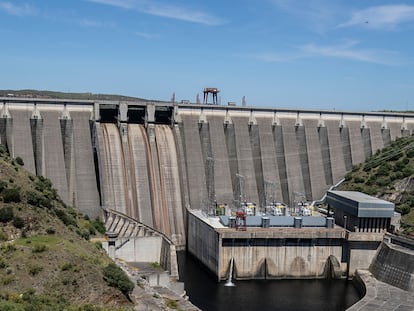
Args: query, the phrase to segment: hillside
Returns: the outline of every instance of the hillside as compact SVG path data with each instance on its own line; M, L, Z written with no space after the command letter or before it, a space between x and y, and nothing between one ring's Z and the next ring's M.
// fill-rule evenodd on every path
M132 310L132 304L127 297L133 283L128 280L121 270L114 265L99 244L89 241L90 236L104 231L103 224L97 221L92 221L63 204L59 199L49 180L45 178L33 176L24 169L24 164L21 158L12 159L8 156L4 146L0 145L0 310Z
M345 182L340 186L340 190L351 190L360 191L395 203L396 210L402 214L402 225L405 233L414 236L414 136L413 136L398 139L389 146L378 152L364 163L353 167L352 171L345 176Z
M142 100L141 98L132 97L128 96L107 94L80 93L59 92L44 90L29 90L0 90L0 97L18 97L31 98L54 99L62 99L85 100L123 100L127 101Z

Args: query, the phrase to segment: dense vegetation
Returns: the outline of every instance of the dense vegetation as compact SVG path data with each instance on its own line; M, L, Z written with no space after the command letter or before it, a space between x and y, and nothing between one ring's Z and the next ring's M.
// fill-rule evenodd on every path
M353 167L352 171L345 176L345 182L341 186L341 190L351 190L360 191L375 196L380 197L395 203L396 210L402 214L402 224L404 229L407 234L414 234L414 140L414 136L399 138L389 146L378 152L364 163Z
M77 212L74 208L66 206L60 199L50 180L42 176L37 177L25 171L23 159L12 159L4 146L0 145L0 310L74 310L94 311L103 310L128 310L133 308L128 296L134 286L123 271L119 268L107 257L100 244L89 241L91 236L99 235L105 232L103 224L97 220L91 220Z

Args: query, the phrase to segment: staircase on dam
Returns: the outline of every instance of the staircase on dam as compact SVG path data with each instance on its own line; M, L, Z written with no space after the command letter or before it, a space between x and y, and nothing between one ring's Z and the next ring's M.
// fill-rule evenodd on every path
M157 263L166 271L168 271L169 275L172 279L178 279L178 266L176 254L176 248L173 242L167 238L164 234L121 213L111 210L104 210L105 223L108 239L103 245L111 258L116 259L120 259L128 262L153 264Z
M306 200L318 199L334 184L344 177L347 172L398 137L411 135L414 129L414 114L407 113L326 111L208 105L179 104L145 101L136 102L1 98L0 129L0 142L6 145L12 157L22 156L26 167L30 172L50 178L63 201L94 218L102 214L101 207L119 212L166 235L179 248L186 245L186 209L210 211L215 204L225 203L236 209L242 200L254 202L260 207L272 201L292 204L299 194Z

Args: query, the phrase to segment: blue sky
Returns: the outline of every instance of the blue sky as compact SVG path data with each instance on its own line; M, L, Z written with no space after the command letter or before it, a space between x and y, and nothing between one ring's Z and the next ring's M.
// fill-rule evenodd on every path
M337 0L154 0L0 0L0 89L44 89L62 91L121 94L151 99L170 100L174 92L177 101L188 100L194 102L205 86L220 88L219 98L223 105L232 100L240 104L244 95L248 106L348 110L365 111L389 109L399 110L414 109L414 1Z

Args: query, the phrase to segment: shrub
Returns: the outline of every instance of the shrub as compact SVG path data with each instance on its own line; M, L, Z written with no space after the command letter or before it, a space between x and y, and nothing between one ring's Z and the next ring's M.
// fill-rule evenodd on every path
M26 193L27 203L34 206L39 206L40 201L43 196L39 193L36 191L27 191Z
M4 202L7 203L13 202L17 203L21 201L20 193L20 189L14 188L7 189L9 188L2 190L2 194Z
M29 274L33 276L37 275L39 273L43 270L43 267L38 265L31 265L33 266L29 266Z
M410 161L411 160L407 157L404 157L401 161L405 164L403 165L407 165Z
M47 250L48 249L46 245L44 244L37 244L33 247L32 252L33 253L41 253Z
M151 267L155 269L159 269L161 267L159 263L157 262L152 262L151 265Z
M103 248L102 243L98 241L99 242L96 242L94 243L97 249L102 250Z
M27 199L27 203L31 205L40 207L44 208L48 208L50 209L53 205L53 201L47 198L41 193L40 193L37 191L27 191L26 194Z
M57 198L57 190L53 188L49 189L47 189L43 192L45 197L50 200L56 200Z
M378 192L377 188L373 187L366 187L363 192L364 192L369 195L373 196L377 194Z
M96 230L90 222L88 225L88 230L90 235L94 235L96 234Z
M73 266L73 264L69 262L68 262L64 264L63 264L61 268L62 271L67 271L72 270Z
M7 241L8 239L8 235L5 231L1 230L0 231L0 241Z
M55 212L57 216L66 226L70 226L71 225L76 227L78 226L76 221L73 217L72 215L67 214L64 210L58 209L57 208Z
M395 171L393 172L397 172L400 171L405 167L405 163L401 160L396 162L395 162L393 170Z
M7 155L8 151L7 153L7 149L5 145L1 144L0 145L0 154L3 155Z
M92 221L92 224L96 231L97 231L102 234L105 234L106 231L104 223L99 220L100 219L94 219L96 220Z
M57 190L53 188L52 187L52 183L49 179L42 176L39 176L37 181L35 183L35 189L40 192L43 193L45 197L51 200L53 200L57 198Z
M367 186L371 186L375 184L375 179L370 179L372 178L368 179L365 183Z
M55 228L51 227L49 227L46 229L46 233L50 235L57 233L56 232Z
M361 165L359 164L357 165L353 165L352 168L352 172L356 172L360 169Z
M407 198L407 202L412 208L414 205L414 196L412 195L411 195Z
M12 220L14 216L13 210L12 207L5 207L0 209L0 222L6 223Z
M77 234L86 240L89 240L90 238L90 234L88 230L84 230L78 229L76 231Z
M108 265L103 269L104 279L108 284L108 285L116 288L120 290L123 294L128 295L131 293L134 287L134 283L130 280L123 270L113 263L111 263Z
M31 302L33 297L35 294L35 289L31 288L30 288L26 290L25 291L22 295L23 302L24 301L26 301Z
M7 267L7 265L5 261L1 258L0 259L0 269L3 269Z
M376 183L378 186L383 187L388 186L390 183L390 179L387 177L379 177L381 178L377 178Z
M16 246L14 244L8 243L8 245L7 243L5 247L4 245L1 249L1 251L3 251L5 253L14 253L12 252L16 251Z
M407 157L412 158L414 157L414 148L410 148L412 149L408 149L406 152Z
M402 172L404 177L408 177L412 175L414 173L412 168L408 166L406 167L402 170Z
M400 171L396 172L394 172L390 174L390 178L392 181L402 179L404 177L402 172Z
M6 182L2 180L0 180L0 192L2 192L7 186L7 182Z
M18 156L18 157L15 158L16 163L20 165L21 166L25 165L24 164L24 162L22 158Z
M399 212L403 215L405 215L409 213L411 209L409 204L405 203L400 205L399 205L397 209L398 209Z
M363 183L365 182L365 178L361 176L358 175L354 177L354 182L357 183Z
M178 305L176 300L171 299L167 298L166 300L166 304L169 308L173 309L177 309Z
M14 216L13 221L13 226L16 228L20 229L24 227L25 223L24 219L18 216Z
M4 277L1 281L4 286L5 284L5 286L10 284L15 280L13 276L7 276L9 277ZM6 309L2 309L0 305L0 310L8 310ZM10 310L14 310L16 309L12 309Z
M387 176L389 173L391 169L391 165L388 163L384 163L382 164L381 164L376 173L377 176Z

